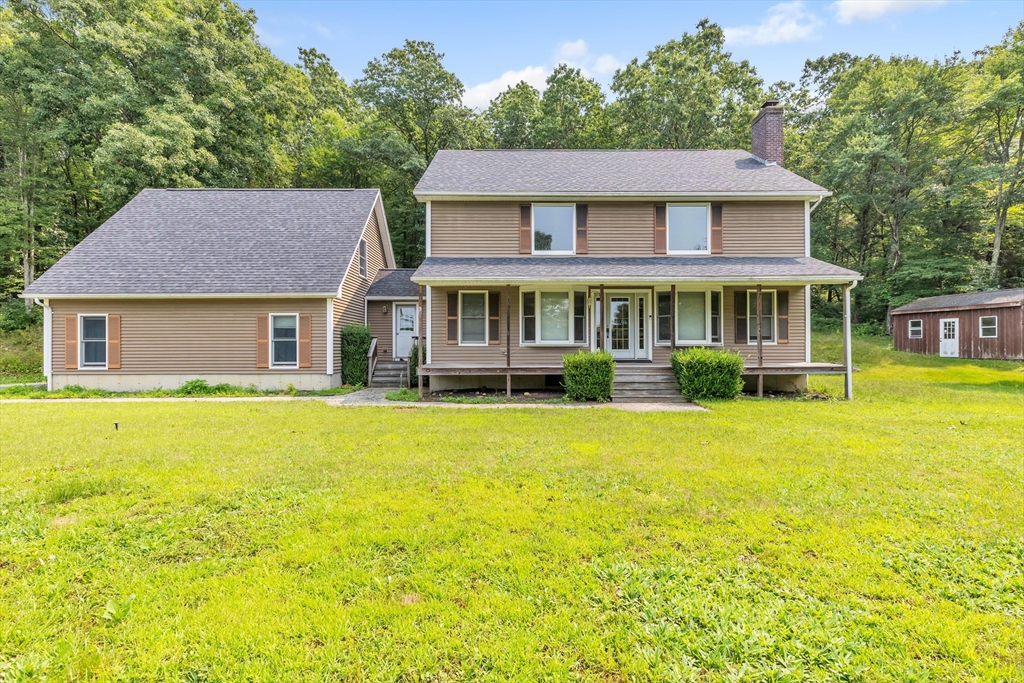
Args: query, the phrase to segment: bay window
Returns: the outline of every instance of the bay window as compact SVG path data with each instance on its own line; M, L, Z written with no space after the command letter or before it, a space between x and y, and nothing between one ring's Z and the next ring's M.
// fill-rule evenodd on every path
M575 205L533 205L533 252L537 254L573 254L575 242Z
M667 250L669 254L710 254L710 204L670 204L667 208L667 225L668 241Z

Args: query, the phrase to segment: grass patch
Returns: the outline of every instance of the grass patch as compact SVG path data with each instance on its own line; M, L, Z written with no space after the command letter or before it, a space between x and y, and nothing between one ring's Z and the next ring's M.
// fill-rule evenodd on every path
M856 401L717 401L709 412L634 413L602 408L578 411L333 408L320 402L19 404L0 407L0 677L153 680L814 680L901 681L1021 680L1024 676L1024 452L1024 375L1021 364L938 359L891 352L880 339L855 341ZM814 360L836 360L837 338L816 334ZM841 378L822 377L812 382L841 393Z
M386 400L411 402L420 400L418 391L409 388L403 387L393 391L386 391L385 396Z
M159 389L121 392L87 388L76 385L72 385L56 391L48 391L43 387L19 386L0 389L0 400L7 399L126 398L174 398L207 397L311 396L331 396L347 394L362 388L361 386L346 386L321 390L301 391L291 387L279 390L262 390L254 386L244 387L226 384L209 385L203 380L191 380L178 389Z

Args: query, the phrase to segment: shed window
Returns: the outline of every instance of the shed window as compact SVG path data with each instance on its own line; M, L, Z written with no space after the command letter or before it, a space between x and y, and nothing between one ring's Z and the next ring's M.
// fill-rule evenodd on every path
M487 343L487 299L486 292L460 292L460 343L466 345L482 345Z
M81 367L102 368L106 366L107 360L107 320L105 314L95 316L81 316Z
M575 205L533 205L533 253L548 254L573 254L575 239Z
M997 316L982 316L980 319L980 338L997 338Z
M709 204L692 204L680 205L668 205L668 254L709 253L710 233L710 217Z
M271 314L271 367L279 368L298 367L298 345L297 330L298 316L294 314Z
M923 319L910 319L908 325L908 334L909 338L916 339L923 337Z

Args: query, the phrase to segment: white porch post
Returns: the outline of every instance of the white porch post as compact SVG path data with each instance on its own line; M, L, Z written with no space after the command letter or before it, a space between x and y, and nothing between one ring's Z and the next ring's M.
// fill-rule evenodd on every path
M44 330L43 369L47 385L47 391L53 391L53 379L52 356L53 347L52 330L52 310L48 299L42 301L44 317Z
M851 316L850 291L855 284L843 284L843 321L844 343L845 390L845 398L852 401L853 395L852 372L852 339Z

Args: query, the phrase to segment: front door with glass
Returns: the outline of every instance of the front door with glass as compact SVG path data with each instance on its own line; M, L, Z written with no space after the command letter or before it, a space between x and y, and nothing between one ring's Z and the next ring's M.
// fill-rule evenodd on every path
M608 293L608 303L604 311L604 346L616 359L625 360L648 359L647 313L649 304L647 294L623 293L614 294ZM598 299L598 306L602 305Z
M413 342L417 335L418 329L416 312L417 304L398 304L394 305L395 321L394 360L406 360L410 355Z

